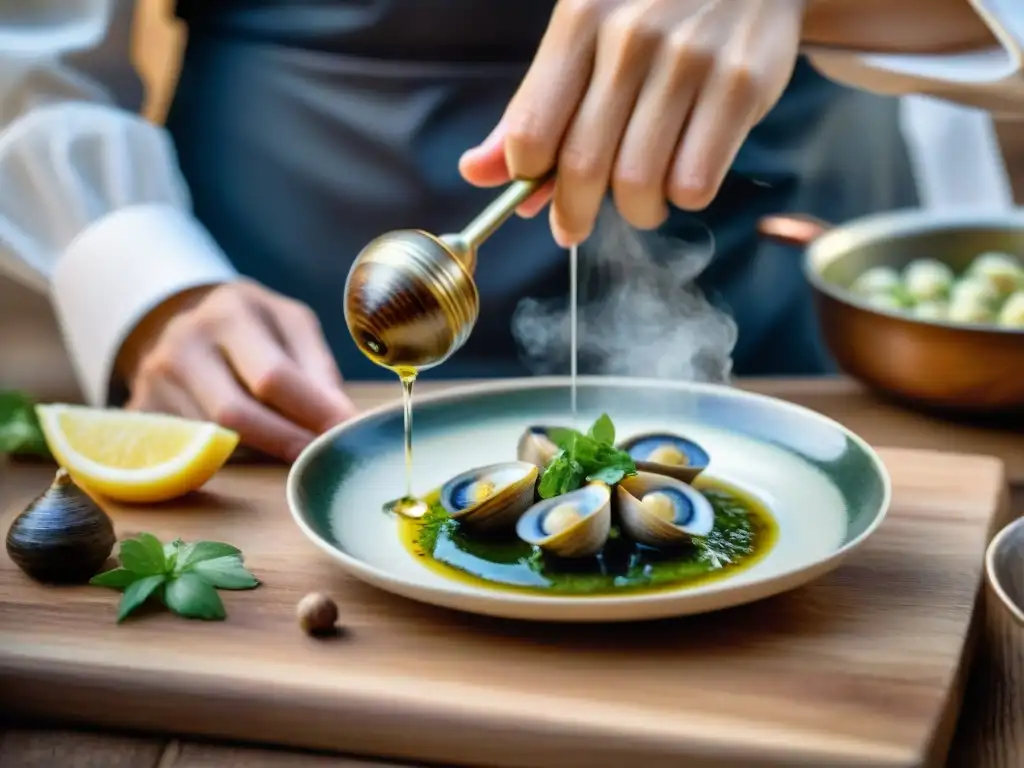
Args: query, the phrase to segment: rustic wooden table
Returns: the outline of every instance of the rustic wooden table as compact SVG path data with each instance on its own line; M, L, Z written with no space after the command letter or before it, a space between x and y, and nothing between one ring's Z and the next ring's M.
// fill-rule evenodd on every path
M66 730L59 724L15 721L9 719L0 733L0 766L7 768L235 768L316 768L320 766L397 768L393 766L338 756L202 742L165 735L135 735ZM759 380L740 383L744 387L805 405L845 424L874 445L942 450L993 455L1004 460L1010 485L1009 515L996 523L1001 526L1014 516L1024 515L1024 436L1019 429L982 428L954 424L915 414L883 402L846 380ZM1024 763L1024 632L1013 625L986 591L983 637L972 669L949 762L949 766L1020 768ZM394 387L369 383L350 387L361 406L369 407L395 398ZM0 468L0 489L9 492L20 482L17 467ZM445 385L424 383L420 389L424 391Z

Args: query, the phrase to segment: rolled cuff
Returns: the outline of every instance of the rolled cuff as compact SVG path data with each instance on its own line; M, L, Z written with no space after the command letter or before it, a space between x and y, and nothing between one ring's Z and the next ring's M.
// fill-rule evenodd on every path
M124 208L110 213L77 235L57 262L50 284L51 296L70 358L88 404L98 406L108 403L114 363L123 341L142 318L168 298L190 288L235 280L239 275L209 234L191 216L169 205L147 205Z
M804 49L813 63L826 77L864 90L891 95L924 94L953 102L984 109L996 115L1024 116L1024 7L1019 0L971 0L971 4L999 43L990 49L950 54L880 54L812 47Z
M927 95L957 104L983 109L997 116L1019 117L1024 115L1024 75L1005 51L996 49L972 56L967 55L940 59L933 57L907 57L863 55L809 48L806 53L814 66L825 76L837 82L862 90L890 96Z

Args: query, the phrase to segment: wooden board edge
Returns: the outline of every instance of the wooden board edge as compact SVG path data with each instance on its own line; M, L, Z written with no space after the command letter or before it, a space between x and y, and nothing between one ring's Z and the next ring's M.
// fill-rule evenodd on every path
M985 616L984 598L986 589L984 575L982 574L974 599L967 635L941 715L930 736L925 750L925 761L923 765L929 768L939 768L947 765L952 749L958 723L962 713L971 672L975 665L984 634Z
M541 712L530 722L505 720L466 706L460 711L434 711L383 696L344 697L328 691L315 692L286 684L274 686L275 716L269 721L266 706L252 707L253 690L237 681L212 685L200 677L177 675L156 685L113 679L101 671L76 669L69 664L20 664L15 667L0 657L0 712L15 709L26 716L41 715L70 723L149 733L162 730L161 712L171 709L190 713L176 735L238 741L393 760L492 768L539 768L557 765L570 750L577 764L595 768L614 768L638 762L648 768L677 768L684 749L692 768L722 768L736 764L737 757L752 768L817 768L823 765L845 768L910 768L906 750L859 743L817 743L819 737L809 734L802 744L797 730L765 729L765 745L751 745L748 755L740 755L730 743L728 756L722 749L723 741L710 739L695 749L692 733L680 738L661 729L638 737L634 724L614 731L595 727L586 732L587 749L579 749L580 727L571 721L552 723ZM453 745L452 733L461 730L465 735ZM45 690L60 689L60 696L46 696ZM141 706L142 701L159 701L159 706Z
M985 639L991 604L987 600L988 586L982 561L979 582L975 594L967 636L942 715L931 735L926 753L926 766L946 766L951 757L958 724L960 720L972 672L979 661L978 652ZM997 463L1001 485L996 496L996 502L992 505L986 530L986 545L1010 516L1010 491L1005 463L993 457L986 457Z

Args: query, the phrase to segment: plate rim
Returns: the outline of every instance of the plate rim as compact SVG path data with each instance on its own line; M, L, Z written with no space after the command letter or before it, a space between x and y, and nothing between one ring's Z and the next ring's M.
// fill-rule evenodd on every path
M402 413L401 399L385 402L327 430L308 444L289 469L286 484L286 499L292 519L307 538L356 578L386 591L421 602L486 615L522 618L521 609L531 605L556 616L536 619L544 621L619 621L702 613L757 601L794 588L816 577L801 579L802 575L818 570L822 576L866 542L887 518L892 502L892 481L888 469L872 446L843 424L808 407L767 395L738 388L734 385L621 376L577 376L577 386L659 389L665 391L706 393L752 400L799 413L835 428L866 452L883 484L882 502L874 520L859 534L826 557L766 579L739 584L727 579L705 585L699 590L684 588L628 595L551 596L526 592L452 589L431 585L418 585L341 550L312 529L299 511L299 480L310 463L333 442L337 435L378 417ZM442 404L469 396L495 394L510 391L562 388L570 386L569 376L534 376L496 379L447 387L415 398L418 404ZM716 597L720 600L714 608L688 611L685 604ZM752 590L760 594L750 599L721 599L731 593L737 597ZM589 615L604 608L612 614L595 618ZM502 611L499 606L511 606L520 610ZM466 602L483 604L466 607ZM778 590L764 589L778 584Z

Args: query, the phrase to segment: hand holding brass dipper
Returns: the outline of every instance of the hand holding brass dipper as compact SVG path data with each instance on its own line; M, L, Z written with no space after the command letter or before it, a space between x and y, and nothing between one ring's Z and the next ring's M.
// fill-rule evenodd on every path
M440 364L464 344L474 327L479 311L479 295L473 277L478 247L505 222L514 210L547 182L545 178L515 181L459 233L436 236L420 230L396 230L372 240L359 254L350 270L345 289L345 318L352 337L361 351L376 363L389 368L423 370Z

